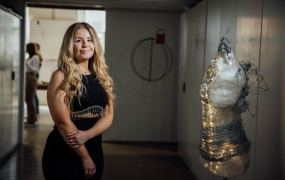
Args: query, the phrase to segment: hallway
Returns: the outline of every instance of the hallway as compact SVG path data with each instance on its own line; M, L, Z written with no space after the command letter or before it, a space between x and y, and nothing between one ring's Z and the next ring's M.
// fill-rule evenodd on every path
M171 179L184 180L195 180L195 178L178 155L177 152L177 144L163 143L117 142L104 142L103 147L105 156L105 168L103 178L103 180L140 180L144 179L151 180L166 180ZM41 106L40 109L41 114L38 121L38 125L35 127L28 127L24 128L23 141L23 145L19 147L16 151L5 163L0 166L0 180L44 180L41 167L41 158L47 136L52 129L53 125L47 106Z

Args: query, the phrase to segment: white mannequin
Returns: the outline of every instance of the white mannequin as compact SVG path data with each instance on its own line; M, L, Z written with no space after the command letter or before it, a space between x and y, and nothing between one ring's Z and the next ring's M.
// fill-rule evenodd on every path
M232 52L228 54L224 51L218 53L212 64L205 73L201 87L202 117L202 130L204 134L201 139L201 144L200 148L202 156L201 155L201 160L205 168L209 169L213 174L226 177L228 178L243 175L248 167L249 161L249 149L250 145L241 126L241 113L233 111L233 108L240 96L245 86L246 76L244 69L240 65L238 61L234 57ZM239 129L234 132L233 138L229 138L225 139L223 136L224 133L229 127L234 128L236 123ZM241 137L242 142L238 142L238 144L230 143L226 141L234 141ZM215 132L219 130L222 134L219 140L219 135ZM221 142L218 146L214 143L221 141ZM244 149L240 150L242 146ZM213 129L210 131L207 129ZM238 135L240 132L241 136Z

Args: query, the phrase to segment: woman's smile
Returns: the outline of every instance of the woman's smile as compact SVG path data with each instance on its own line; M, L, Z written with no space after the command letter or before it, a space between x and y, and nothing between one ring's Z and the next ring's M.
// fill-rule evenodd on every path
M80 50L81 55L82 54L86 54L90 52L90 50Z

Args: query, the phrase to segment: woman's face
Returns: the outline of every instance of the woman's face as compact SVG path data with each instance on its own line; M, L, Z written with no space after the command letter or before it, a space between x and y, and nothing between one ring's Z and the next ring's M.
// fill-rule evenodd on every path
M84 28L83 28L76 30L74 42L73 49L74 54L76 63L79 63L90 59L94 54L94 45L93 40L88 30Z

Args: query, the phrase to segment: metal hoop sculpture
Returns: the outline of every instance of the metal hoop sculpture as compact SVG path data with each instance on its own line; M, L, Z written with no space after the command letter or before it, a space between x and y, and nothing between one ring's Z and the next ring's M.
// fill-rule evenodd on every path
M157 81L167 76L171 69L173 65L173 55L171 50L167 44L158 44L154 43L155 39L156 38L150 37L152 38L146 38L139 41L135 45L132 50L130 58L130 63L133 70L136 75L142 79L148 81ZM135 61L135 55L139 50L139 49L144 43L148 43L150 44L149 63L149 71L147 76L141 74L136 66ZM162 51L165 55L165 68L161 75L157 77L153 77L153 71L152 73L153 67L153 57L155 52L154 51L154 46L161 47L162 49Z

